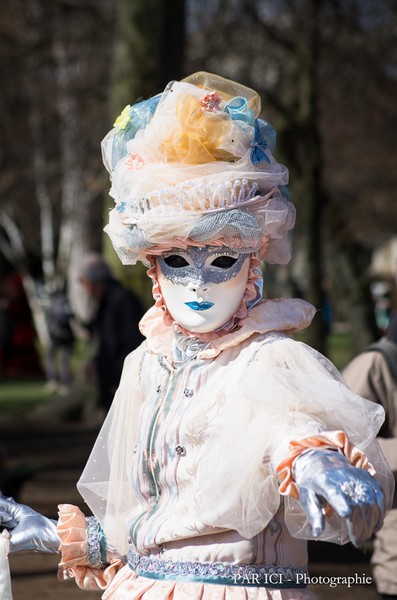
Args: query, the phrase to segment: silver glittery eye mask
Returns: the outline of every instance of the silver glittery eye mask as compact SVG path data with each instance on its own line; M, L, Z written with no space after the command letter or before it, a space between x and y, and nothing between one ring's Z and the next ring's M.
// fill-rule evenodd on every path
M248 255L245 253L238 253L225 247L210 246L201 248L191 246L185 250L175 249L165 253L157 258L163 276L173 283L186 286L189 283L193 282L199 285L205 283L209 282L217 284L227 281L235 277L240 271Z

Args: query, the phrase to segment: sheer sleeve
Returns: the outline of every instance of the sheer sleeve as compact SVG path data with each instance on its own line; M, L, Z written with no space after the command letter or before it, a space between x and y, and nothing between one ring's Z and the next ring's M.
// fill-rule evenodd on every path
M140 378L141 365L145 355L146 345L144 342L140 347L130 354L125 360L119 387L77 486L78 490L101 525L104 531L109 544L122 555L126 554L128 549L127 529L126 524L129 515L138 504L137 498L135 497L131 475L132 458L138 437L140 411L143 400L143 393Z
M203 461L203 498L208 494L215 508L208 507L212 525L235 529L249 539L264 529L282 502L284 501L286 522L291 534L296 537L311 538L311 530L296 496L281 496L279 473L306 447L302 440L311 439L313 443L334 447L347 454L354 464L367 466L382 485L389 508L394 484L389 467L375 438L384 418L384 409L352 393L344 383L342 377L329 361L306 345L279 334L271 334L253 345L251 356L239 376L239 393L235 392L233 401L228 403L228 420L231 425L218 439L207 462ZM344 544L349 538L343 522L335 516L328 520L322 539ZM217 456L216 464L209 464L212 457ZM204 482L205 468L210 474ZM225 498L224 489L229 492Z

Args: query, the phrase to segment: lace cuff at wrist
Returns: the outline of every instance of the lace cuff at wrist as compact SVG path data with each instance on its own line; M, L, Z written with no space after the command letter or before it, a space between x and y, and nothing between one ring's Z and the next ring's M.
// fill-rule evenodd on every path
M106 538L100 524L96 518L91 516L86 518L87 530L87 556L89 564L93 567L99 568L108 564L106 553Z

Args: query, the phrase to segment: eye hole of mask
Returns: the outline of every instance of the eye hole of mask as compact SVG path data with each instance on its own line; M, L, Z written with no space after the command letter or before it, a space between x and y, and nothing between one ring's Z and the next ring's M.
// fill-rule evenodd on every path
M169 266L173 268L181 268L185 267L189 265L188 261L182 256L178 255L174 254L176 255L171 255L164 258L164 262Z
M219 268L226 269L230 268L236 263L238 259L231 256L223 255L225 256L220 256L216 258L212 261L211 266L214 266Z

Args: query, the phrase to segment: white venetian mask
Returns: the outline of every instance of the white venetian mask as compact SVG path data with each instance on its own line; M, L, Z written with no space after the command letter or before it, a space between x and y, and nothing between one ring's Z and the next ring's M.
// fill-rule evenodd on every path
M246 289L250 265L249 254L236 252L221 246L208 246L204 248L189 246L186 250L174 249L165 253L156 259L156 267L157 275L163 297L168 310L174 320L181 326L189 331L199 333L207 333L217 330L228 322L238 309Z

